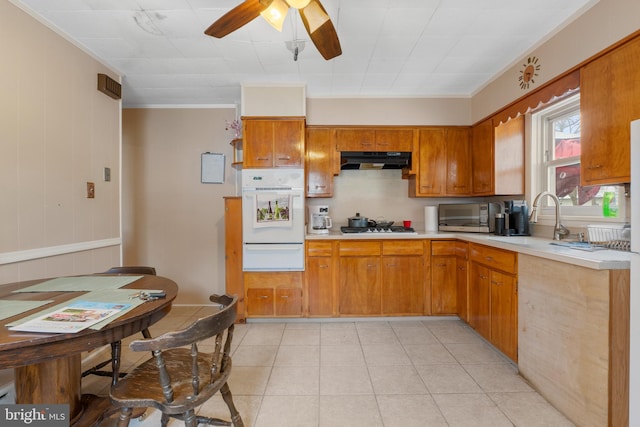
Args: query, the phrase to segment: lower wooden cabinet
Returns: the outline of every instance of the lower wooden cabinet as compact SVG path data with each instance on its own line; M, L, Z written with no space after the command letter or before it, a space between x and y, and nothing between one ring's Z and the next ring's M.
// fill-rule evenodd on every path
M303 272L245 272L244 277L245 291L246 295L245 302L247 316L262 317L284 316L285 317L298 317L302 316L303 310L302 287Z
M381 314L381 282L380 257L374 256L346 256L339 259L339 311L341 315L377 315Z
M517 361L517 332L518 328L517 315L517 253L471 243L469 247L470 270L468 288L468 321L471 326L512 360Z
M456 253L456 241L452 240L447 240L443 241L431 241L431 305L432 314L436 315L451 314L457 314L458 308L457 264Z
M422 315L424 312L424 256L382 256L382 301L381 306L383 315Z

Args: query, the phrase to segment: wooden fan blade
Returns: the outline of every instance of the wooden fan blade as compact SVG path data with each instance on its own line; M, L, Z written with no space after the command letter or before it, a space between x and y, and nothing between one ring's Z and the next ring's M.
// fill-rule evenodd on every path
M324 58L328 60L340 55L342 53L340 44L336 30L329 16L319 0L312 0L308 5L299 11L306 30L315 46Z
M228 12L216 21L204 31L206 35L221 38L236 30L260 16L260 13L266 9L270 2L266 2L258 0L246 0Z

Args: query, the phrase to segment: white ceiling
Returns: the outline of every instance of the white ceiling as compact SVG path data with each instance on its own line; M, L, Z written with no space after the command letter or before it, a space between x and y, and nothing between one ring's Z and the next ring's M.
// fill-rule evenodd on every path
M522 59L536 46L594 4L594 0L321 0L336 28L342 47L342 55L329 61L323 59L310 41L296 11L291 8L281 34L260 17L221 40L207 36L203 32L210 24L243 0L11 0L44 20L123 75L123 106L219 104L239 104L241 83L259 84L305 83L308 97L469 97L506 69ZM295 39L307 41L296 62L284 43Z

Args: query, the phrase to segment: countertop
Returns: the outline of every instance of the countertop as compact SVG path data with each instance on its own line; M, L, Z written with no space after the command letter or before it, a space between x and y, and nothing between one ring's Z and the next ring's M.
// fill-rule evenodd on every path
M363 233L343 234L339 231L333 231L326 235L307 234L306 240L374 240L381 239L385 240L394 239L457 239L469 242L478 243L524 254L598 270L606 270L629 269L631 260L631 252L612 250L602 250L588 251L555 245L551 239L527 236L514 236L510 237L479 233L441 232L428 232L417 230L416 233L396 233L392 234L376 233Z

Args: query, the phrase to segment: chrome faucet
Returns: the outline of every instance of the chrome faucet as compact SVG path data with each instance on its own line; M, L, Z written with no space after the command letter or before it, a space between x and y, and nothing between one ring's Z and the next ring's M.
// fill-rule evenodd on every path
M532 206L532 210L529 219L529 223L537 223L538 215L538 204L539 200L544 196L548 196L554 201L555 205L555 224L554 231L553 240L560 240L570 235L570 230L563 225L560 220L560 202L556 195L547 191L543 191L536 196L533 202Z

